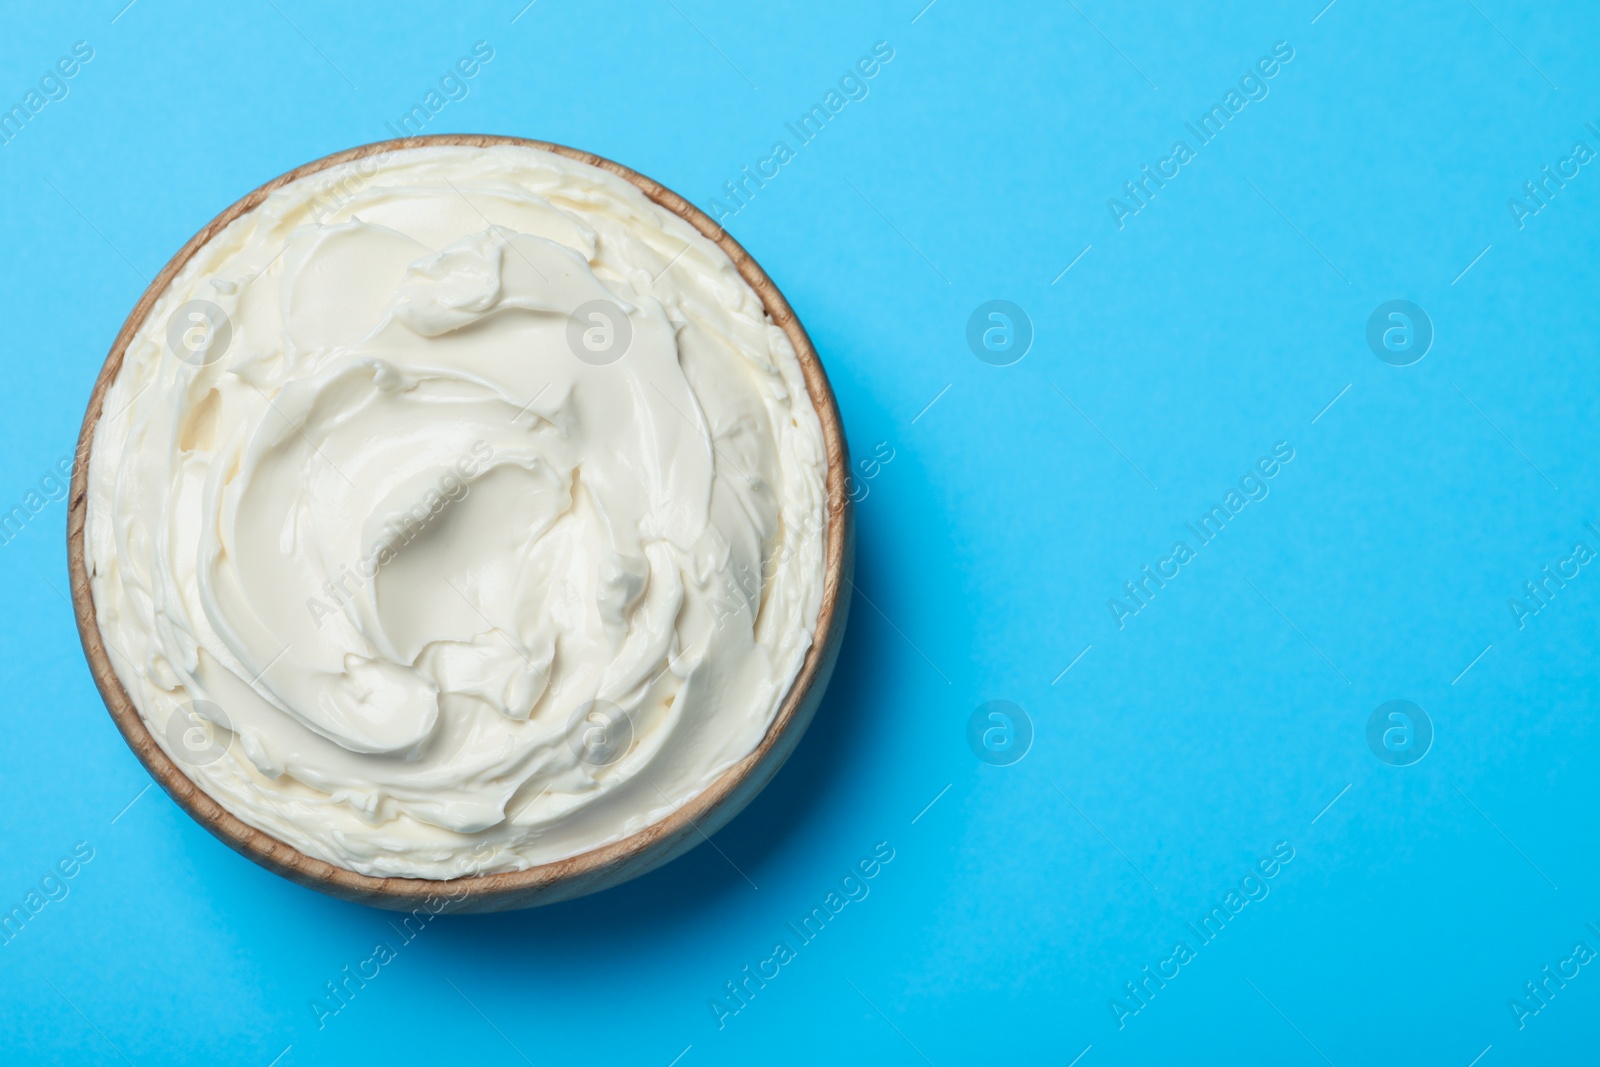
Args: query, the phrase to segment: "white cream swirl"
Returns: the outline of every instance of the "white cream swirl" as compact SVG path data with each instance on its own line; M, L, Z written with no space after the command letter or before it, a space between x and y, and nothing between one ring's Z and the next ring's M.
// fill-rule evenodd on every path
M320 859L370 875L442 878L549 863L619 839L662 818L758 746L811 646L824 585L827 450L791 343L720 248L613 174L529 147L414 148L340 166L283 186L204 245L161 297L128 348L93 438L86 543L97 619L119 676L156 738L198 784L241 819Z

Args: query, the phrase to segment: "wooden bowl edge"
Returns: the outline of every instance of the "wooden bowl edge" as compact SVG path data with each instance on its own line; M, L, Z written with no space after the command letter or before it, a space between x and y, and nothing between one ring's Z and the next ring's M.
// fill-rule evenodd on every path
M737 815L769 782L796 747L820 703L838 655L847 618L854 559L853 507L846 490L848 447L836 400L816 350L783 294L742 246L687 199L649 178L602 156L554 143L499 135L445 134L376 142L341 151L292 169L243 196L194 235L154 278L119 331L93 388L80 431L68 500L67 532L70 585L78 631L94 680L116 726L147 771L187 814L235 851L288 880L346 900L396 911L427 907L432 911L487 912L539 906L585 895L635 878L688 851ZM724 250L794 347L822 428L828 455L827 493L829 518L824 591L811 648L760 745L669 816L617 842L555 862L515 871L443 880L370 877L309 856L234 816L185 774L156 743L115 672L97 624L85 557L84 535L89 452L105 396L120 369L128 345L174 277L210 239L281 186L346 162L388 152L445 145L489 146L516 145L537 148L607 170L636 186L653 202L680 217Z

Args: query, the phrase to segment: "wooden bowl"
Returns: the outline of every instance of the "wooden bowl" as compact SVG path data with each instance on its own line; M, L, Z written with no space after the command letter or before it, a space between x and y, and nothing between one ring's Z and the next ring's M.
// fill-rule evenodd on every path
M539 906L592 893L639 876L688 851L724 825L756 796L788 758L814 715L838 656L850 601L842 592L853 571L854 540L851 504L846 489L849 453L836 402L816 351L788 303L761 267L717 224L681 196L631 169L590 153L547 142L492 135L436 135L379 142L340 152L297 168L259 187L214 218L173 257L144 293L117 336L91 394L78 445L70 490L67 534L70 581L78 628L93 677L116 726L153 778L194 819L237 852L293 882L351 901L402 912L426 906L432 911L485 912ZM214 236L283 185L346 162L393 151L444 145L487 146L523 144L603 168L632 183L655 203L682 218L723 249L793 344L823 431L828 454L828 523L824 594L813 643L792 686L759 746L669 816L615 843L555 862L516 871L444 880L372 877L312 857L235 817L178 768L156 742L115 673L99 631L85 559L84 538L88 463L95 425L130 342L159 297L182 268Z

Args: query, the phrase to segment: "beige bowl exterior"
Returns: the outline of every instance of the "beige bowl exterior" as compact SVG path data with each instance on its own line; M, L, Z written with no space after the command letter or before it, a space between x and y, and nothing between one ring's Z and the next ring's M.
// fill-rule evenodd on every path
M553 143L493 135L438 135L379 142L337 153L295 169L261 186L218 215L179 251L149 286L119 332L93 389L79 439L70 490L67 534L71 589L79 632L93 677L115 724L148 772L189 815L233 849L271 871L300 884L346 900L397 911L427 907L430 911L487 912L539 906L592 893L637 877L689 851L727 823L759 793L793 751L817 709L838 656L847 617L854 551L853 514L847 491L848 449L836 402L815 348L784 297L759 265L721 227L685 199L656 182L608 159ZM824 595L812 648L759 747L666 818L618 842L562 860L518 871L443 880L371 877L314 858L236 818L189 778L159 747L115 673L98 627L85 559L84 535L89 451L105 395L119 372L126 348L159 297L183 266L215 235L283 185L342 163L401 150L446 145L482 146L519 145L541 149L602 168L636 185L650 200L682 218L723 249L793 344L821 424L828 453L828 523Z

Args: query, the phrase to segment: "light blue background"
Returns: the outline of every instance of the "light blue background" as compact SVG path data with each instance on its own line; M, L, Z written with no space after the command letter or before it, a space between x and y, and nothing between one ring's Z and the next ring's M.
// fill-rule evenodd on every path
M376 139L480 39L496 56L426 128L557 140L623 161L703 205L773 144L877 40L896 52L869 86L727 225L787 293L826 361L857 458L892 449L860 502L856 600L840 665L813 728L774 784L708 847L624 888L538 912L436 920L320 1031L309 1001L392 932L386 915L298 889L226 850L155 790L109 721L84 665L65 592L64 505L53 501L1 552L6 739L0 747L0 907L8 909L81 840L96 856L0 955L0 1059L29 1063L641 1063L1049 1063L1500 1064L1592 1061L1600 1027L1600 966L1589 965L1521 1028L1507 1002L1581 940L1600 950L1596 698L1600 575L1589 565L1520 629L1507 601L1600 524L1594 251L1600 238L1600 166L1588 165L1520 230L1506 201L1581 140L1600 150L1599 21L1591 4L1476 0L1003 5L954 0L754 6L683 0L392 5L253 0L229 3L10 5L0 40L0 103L11 105L78 39L96 56L0 155L6 417L0 421L0 507L18 503L73 443L95 373L148 278L212 215L263 180L329 152ZM1106 604L1280 440L1296 450L1270 487L1119 631ZM1295 58L1120 231L1105 203L1176 140L1279 40ZM709 1004L882 841L896 856L828 928L720 1030ZM1437 331L1427 358L1403 369L1379 361L1364 342L1368 314L1391 298L1421 304ZM1037 334L1028 356L1009 368L981 363L964 342L968 314L997 297L1025 307ZM1419 703L1437 730L1432 752L1409 768L1382 764L1365 743L1368 715L1391 698ZM993 698L1025 707L1037 738L1015 766L980 764L964 739L969 713ZM1282 840L1295 856L1211 945L1187 930ZM1198 955L1120 1030L1108 1002L1182 938Z

